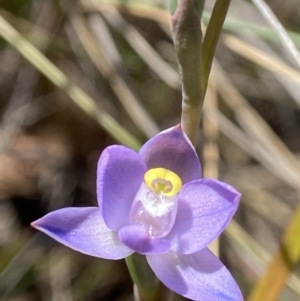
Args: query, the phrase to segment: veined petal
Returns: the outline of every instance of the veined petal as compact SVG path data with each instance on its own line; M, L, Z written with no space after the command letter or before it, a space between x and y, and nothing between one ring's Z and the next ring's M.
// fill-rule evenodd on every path
M130 208L134 198L143 181L143 177L148 168L145 163L138 153L126 147L118 145L114 145L106 148L102 153L98 163L97 178L97 192L98 202L105 222L108 228L112 230L117 231L123 226L128 223Z
M177 216L173 228L166 238L171 241L172 249L177 252L185 254L190 254L198 251L204 248L218 236L225 228L236 211L240 200L240 193L228 184L219 181L208 179L204 179L191 182L185 185L180 192L179 196Z
M146 142L142 147L139 153L146 163L149 169L161 167L175 172L182 180L183 184L201 178L201 166L197 155L193 146L188 138L182 130L180 125L176 126L161 132Z
M50 213L30 224L35 228L43 232L55 240L75 250L88 255L108 259L121 259L130 255L134 252L125 246L119 239L117 233L112 231L106 227L100 211L98 207L93 207L73 208L64 208Z
M166 254L156 255L148 255L147 260L150 266L159 279L169 288L179 294L196 301L242 301L243 299L242 295L238 286L230 273L217 257L206 248L193 254L185 255L180 254L170 251Z
M129 248L141 254L160 254L168 252L170 248L170 242L164 239L160 238L151 238L147 231L143 226L135 224L131 224L126 226L125 226L120 229L118 234L121 241Z

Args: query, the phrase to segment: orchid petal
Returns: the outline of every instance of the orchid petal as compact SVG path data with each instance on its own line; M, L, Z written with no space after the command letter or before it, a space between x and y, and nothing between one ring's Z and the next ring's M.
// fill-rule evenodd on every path
M135 196L143 181L143 177L147 169L147 167L143 160L139 155L139 154L126 147L118 145L114 145L106 148L103 152L98 162L97 181L97 190L98 202L105 222L108 228L112 230L117 231L123 226L128 223L128 219L131 205Z
M164 239L158 238L151 238L147 231L143 226L135 224L131 224L126 226L125 226L120 229L118 234L121 241L128 247L141 254L160 254L168 252L170 248L170 242Z
M92 207L76 208L64 208L50 213L31 224L33 227L43 232L55 240L75 250L88 255L108 259L121 259L130 255L134 252L125 246L119 239L117 233L108 229L105 224L98 207Z
M175 172L181 179L184 184L193 180L199 179L201 176L201 166L197 155L194 148L188 138L182 130L180 125L179 125L161 132L152 138L143 145L139 153L146 163L149 169L161 167Z
M225 228L236 211L240 200L240 193L229 185L219 181L208 179L203 179L191 182L185 185L180 192L179 196L177 216L173 227L167 238L171 242L173 251L185 254L190 254L198 251L204 248L218 236Z
M154 255L147 256L147 260L150 266L156 275L168 288L185 297L198 301L242 301L243 298L239 288L230 273L217 257L209 250L206 248L193 254L185 255L179 254L171 251L166 254Z

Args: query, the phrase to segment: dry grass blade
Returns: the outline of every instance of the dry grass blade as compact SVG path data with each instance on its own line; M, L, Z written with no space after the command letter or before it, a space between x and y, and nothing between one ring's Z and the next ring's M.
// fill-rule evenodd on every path
M237 248L239 253L244 254L243 259L244 261L246 257L249 268L253 268L257 274L257 268L259 268L260 272L265 268L272 257L270 253L268 252L254 239L236 222L232 221L228 226L225 231L225 235L229 238L233 245ZM287 286L292 290L300 297L300 278L296 274L292 274L287 281ZM260 300L265 300L264 298Z
M45 236L41 233L38 233L29 240L23 247L19 252L0 274L0 300L7 300L7 298L10 293L32 266L36 261L40 257L54 244L54 241Z
M217 86L224 101L230 106L237 116L238 121L245 130L253 139L255 141L269 153L269 158L272 155L280 169L273 164L274 168L278 170L278 176L284 179L289 179L286 182L298 189L300 185L300 166L299 162L286 146L254 109L250 106L237 89L233 85L225 74L221 69L220 66L215 66L215 74L218 84Z
M297 48L294 43L285 30L275 15L266 3L262 0L252 0L252 1L263 15L265 18L276 31L282 41L283 45L292 56L296 63L299 69L300 67L300 54Z
M124 108L135 122L138 127L142 129L148 138L152 137L159 132L159 130L155 123L141 104L141 100L135 95L132 83L130 83L130 78L122 62L122 59L107 26L99 14L92 14L88 19L90 27L99 43L98 46L103 54L108 64L110 73L109 79L112 87L122 103Z
M49 266L51 297L50 297L52 301L62 300L67 301L72 301L73 299L71 294L71 290L70 286L71 282L70 265L70 258L68 249L60 248L53 248L48 256Z
M31 102L30 101L32 97L32 91L36 85L37 81L37 72L29 66L30 67L23 67L19 72L16 81L15 87L6 110L3 115L2 119L2 123L0 127L0 135L1 139L0 146L0 154L5 152L9 149L12 142L17 135L21 130L22 126L28 122L28 117L32 108Z
M84 301L88 299L91 292L97 288L98 289L104 288L108 283L112 281L112 279L109 274L114 270L114 275L113 280L117 281L120 276L120 271L118 276L116 276L116 269L118 269L117 265L116 265L115 261L102 260L97 258L92 260L91 262L83 271L73 284L72 287L72 291L73 301Z
M34 44L40 50L46 49L47 47L55 45L60 49L64 50L68 50L67 46L63 39L58 38L50 33L46 30L34 24L29 22L26 20L16 16L7 11L0 8L0 15L4 17L9 23L22 33L27 33L26 38Z
M257 212L267 220L280 227L283 228L287 225L287 222L291 219L292 215L292 211L283 201L279 199L274 195L272 195L266 191L262 188L256 186L248 182L243 181L243 183L240 187L243 192L243 203Z
M281 175L281 166L279 166L271 155L258 143L247 135L225 116L220 111L212 109L207 109L205 114L209 118L215 118L218 122L220 131L231 140L235 143L248 154L254 158L259 162L267 169L275 175L285 181L290 185L289 179L285 178L284 175Z
M265 150L254 141L249 140L238 128L223 116L222 116L220 112L213 110L209 110L205 113L209 116L213 116L218 119L221 131L240 146L247 152L258 159L265 166L276 174L280 176L280 168L276 170L276 163ZM264 265L272 257L269 254L267 258L264 254L268 254L259 245L257 242L248 235L239 233L237 231L241 232L240 228L236 223L233 229L232 223L227 227L226 232L230 235L231 239L240 245L244 251L250 252L250 258L259 259L262 264L261 258L265 258ZM281 268L284 272L280 278L277 292L279 291L290 271L286 269L286 264L282 256L280 254L273 260L277 261L272 266ZM248 203L251 203L251 207L261 214L274 222L273 217L270 217L270 209L265 207L262 209L261 204L253 204L254 195L252 192ZM278 209L282 208L285 210L280 213L282 224L287 221L286 220L287 215L290 215L290 211L278 200L274 201L273 197L269 205L272 207L279 205ZM300 280L294 276L293 276L288 284L295 292L300 295ZM264 197L264 195L259 191L259 197ZM253 300L267 300L264 298L259 298ZM290 242L290 246L292 246L292 240L289 236ZM255 251L259 250L259 254L255 255ZM264 198L263 202L266 202L266 198ZM285 212L285 217L281 216ZM280 272L275 273L277 276ZM294 235L297 231L293 231ZM271 273L274 275L274 271ZM276 223L278 223L277 219ZM264 287L265 290L266 285Z
M268 68L273 66L275 64L282 64L282 54L277 52L276 49L266 42L266 40L272 39L277 42L279 40L278 35L272 28L266 27L259 25L263 18L257 14L257 11L255 7L249 3L243 2L237 2L237 4L234 13L235 18L251 20L251 22L238 21L234 27L234 23L230 25L232 30L238 33L245 32L245 38L247 39L246 33L250 33L256 37L250 40L251 45L247 45L251 47L255 46L260 49L258 51L263 54L260 60L265 60L266 56L272 60L277 59L275 63L267 63L264 68ZM277 80L285 89L294 100L296 104L300 105L299 84L288 77L284 75L282 75L280 69L279 72L272 72L272 77L274 76ZM299 44L299 35L290 33L291 37L296 42ZM260 79L264 83L263 74L269 74L264 71L259 69L257 70L260 74ZM245 50L241 52L241 55L248 54L248 52L251 52L251 49ZM282 98L282 103L286 103L285 98ZM232 19L228 19L228 23L230 23ZM265 83L267 86L269 85Z
M144 61L152 71L156 73L158 77L171 87L175 89L181 89L181 82L178 73L171 68L159 55L139 32L123 18L121 14L112 6L110 10L103 10L102 13L109 24L121 33L130 45L138 54Z
M208 88L206 93L205 98L203 109L203 131L205 140L203 150L203 173L205 178L219 179L219 151L217 142L218 138L218 122L216 118L208 118L205 112L210 109L215 110L217 109L217 97L215 85L214 81L210 80L208 83ZM213 251L216 256L219 256L219 239L217 239L210 244L209 248Z
M259 115L246 102L240 94L219 69L218 75L218 86L222 95L226 101L236 113L240 124L251 135L249 136L274 157L273 169L277 167L274 165L281 165L281 167L277 172L279 177L283 173L290 178L294 185L295 189L299 189L299 163L293 154L287 149L283 143L273 132ZM296 242L298 234L300 230L300 207L294 218L288 227L284 236L280 249L273 258L268 268L266 273L255 288L250 296L249 300L254 301L264 300L273 301L277 300L288 276L299 260L300 252L300 244Z
M17 32L5 19L0 16L0 35L9 43L14 47L38 70L43 74L55 85L66 93L74 102L78 106L87 114L93 118L113 137L118 141L134 149L138 149L140 147L140 143L127 131L120 125L108 114L102 110L100 110L93 100L85 92L75 85L55 66L36 48Z
M71 23L77 35L89 56L97 68L108 81L116 94L122 103L125 109L134 121L145 133L149 138L159 131L156 126L145 111L141 106L133 93L124 80L118 75L117 68L107 61L100 44L96 42L96 40L90 31L84 18L77 12L74 11L69 17Z
M218 165L219 157L219 151L217 143L219 132L218 120L213 118L208 118L210 119L204 117L203 124L203 128L205 143L203 150L203 155L205 164L204 167L204 173L205 177L213 178L217 179L219 175ZM218 105L217 98L215 83L210 79L203 109L204 115L207 110L217 110Z
M263 67L270 71L286 77L286 78L294 81L298 84L300 84L300 73L294 69L290 67L281 61L275 58L253 46L245 42L240 39L230 35L226 35L224 38L225 45L234 52L246 58L262 67Z
M232 33L240 34L244 34L246 36L256 36L261 38L266 41L279 42L279 38L275 30L266 26L258 24L252 21L247 21L241 17L233 17L227 16L223 28ZM296 45L296 46L300 46L300 37L298 33L291 31L287 31L289 36ZM203 13L202 23L207 24L210 17L210 13L206 12Z
M285 231L279 250L276 253L269 264L265 273L261 279L260 279L248 298L248 301L258 301L262 300L269 301L276 301L282 290L288 277L299 261L300 257L300 242L299 238L300 228L300 206L296 212L290 224Z
M124 1L114 0L103 0L99 1L95 0L81 0L80 3L86 11L97 11L109 10L113 4L117 9L123 9L131 14L131 15L152 20L165 25L170 26L170 16L169 12L163 9L153 6L143 4L139 3L133 3L127 2L124 6Z
M248 262L249 267L253 266L251 261L254 261L255 265L254 271L258 266L261 272L271 258L271 254L270 254L254 239L235 221L231 221L227 228L226 228L224 233L237 248L240 249L242 254L246 255L245 258Z

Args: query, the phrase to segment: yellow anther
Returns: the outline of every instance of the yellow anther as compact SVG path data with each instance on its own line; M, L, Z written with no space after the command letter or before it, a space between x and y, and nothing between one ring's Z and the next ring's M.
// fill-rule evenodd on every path
M179 176L175 173L169 170L162 168L155 168L149 170L145 173L144 178L146 185L152 190L158 194L164 194L164 195L169 197L173 196L179 192L182 187L182 182Z

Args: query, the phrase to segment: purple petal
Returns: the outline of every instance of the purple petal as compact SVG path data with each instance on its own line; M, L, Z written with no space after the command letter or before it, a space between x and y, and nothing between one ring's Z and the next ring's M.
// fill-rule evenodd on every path
M120 241L116 232L113 232L106 227L98 207L85 207L83 208L64 208L50 213L38 220L32 223L33 227L43 232L57 241L75 250L85 254L101 258L110 259L121 259L130 255L134 252L128 248Z
M153 255L147 256L147 260L157 277L170 289L183 296L198 301L242 301L243 298L239 288L230 273L222 263L207 248L206 248L196 253L187 255L182 255L171 251L167 254Z
M125 226L120 229L118 234L121 241L128 247L137 252L141 254L158 254L167 253L170 248L170 242L164 239L158 238L157 239L151 238L146 230L143 226L135 224L131 224L126 226Z
M209 179L202 179L191 182L185 185L180 192L179 196L177 216L173 228L167 237L171 242L173 250L180 253L189 254L196 252L204 248L218 236L225 228L231 219L237 209L241 194L228 184Z
M99 206L101 209L104 220L108 228L112 230L117 231L124 225L128 224L128 221L131 204L143 181L143 177L147 169L147 167L140 155L132 150L123 146L116 145L105 148L98 162L97 181L97 194Z
M194 148L189 140L182 130L180 125L163 131L149 140L149 141L144 144L139 153L146 162L149 169L160 167L168 169L178 174L184 184L193 180L199 179L201 176L201 166L197 155Z

